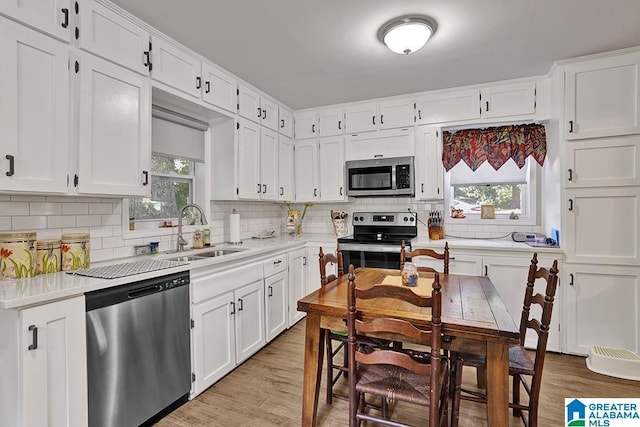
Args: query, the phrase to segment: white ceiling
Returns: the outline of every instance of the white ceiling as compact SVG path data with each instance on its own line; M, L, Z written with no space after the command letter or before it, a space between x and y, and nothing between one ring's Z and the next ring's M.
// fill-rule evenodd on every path
M554 61L584 55L640 45L640 0L634 0L268 0L112 0L117 4L166 34L294 109L298 109L429 90L546 74ZM403 14L425 14L435 19L439 28L424 48L409 56L393 54L377 40L376 33L383 23Z

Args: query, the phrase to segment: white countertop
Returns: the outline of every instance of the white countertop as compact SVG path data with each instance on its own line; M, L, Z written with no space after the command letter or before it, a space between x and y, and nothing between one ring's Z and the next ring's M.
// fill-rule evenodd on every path
M443 240L415 239L412 242L412 249L421 248L442 249L447 241L450 249L450 250L459 249L467 249L471 250L475 249L488 250L509 250L532 253L533 252L555 254L563 254L562 247L545 246L533 247L521 242L516 242L509 239L470 239L448 238Z

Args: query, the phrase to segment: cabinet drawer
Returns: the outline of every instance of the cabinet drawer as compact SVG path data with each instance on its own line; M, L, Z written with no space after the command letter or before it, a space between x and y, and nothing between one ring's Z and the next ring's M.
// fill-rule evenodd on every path
M262 269L259 268L259 263L249 265L232 269L207 273L205 269L192 271L191 279L192 295L192 303L197 303L222 294L239 288L249 283L262 280Z
M263 264L264 277L269 277L275 274L287 270L287 254L281 254L281 255L273 257L269 259L264 261Z

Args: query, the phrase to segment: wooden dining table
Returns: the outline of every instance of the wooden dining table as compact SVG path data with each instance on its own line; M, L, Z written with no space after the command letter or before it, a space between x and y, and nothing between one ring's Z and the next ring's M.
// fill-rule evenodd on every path
M442 328L446 348L453 351L486 355L487 363L486 375L487 419L489 426L505 426L509 424L509 377L508 373L509 345L519 343L519 331L489 277L451 274L440 274L439 279L442 286ZM302 417L302 427L315 426L324 351L324 337L327 330L346 330L347 306L347 289L348 275L346 274L298 301L298 310L307 313L306 321ZM388 298L379 298L364 302L358 307L364 317L394 317L409 320L417 326L428 326L431 319L430 308L420 308ZM371 268L356 268L355 273L356 288L365 288L380 283L401 285L399 270ZM435 273L420 272L418 286L412 289L417 293L430 294Z

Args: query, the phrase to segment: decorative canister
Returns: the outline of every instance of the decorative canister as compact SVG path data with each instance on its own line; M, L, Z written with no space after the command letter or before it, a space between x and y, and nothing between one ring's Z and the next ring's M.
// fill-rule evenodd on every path
M89 233L68 233L62 235L61 258L61 270L66 271L87 268L90 266L90 237Z
M32 232L23 232L19 233L6 233L0 234L0 279L7 279L33 277L36 271L36 251L35 247L36 237L36 233Z
M192 245L193 249L199 249L203 248L203 237L202 232L200 229L196 229L193 234L193 243Z
M52 239L48 240L38 240L36 247L37 264L36 265L36 274L43 274L52 273L60 271L61 265L61 241L58 239Z

